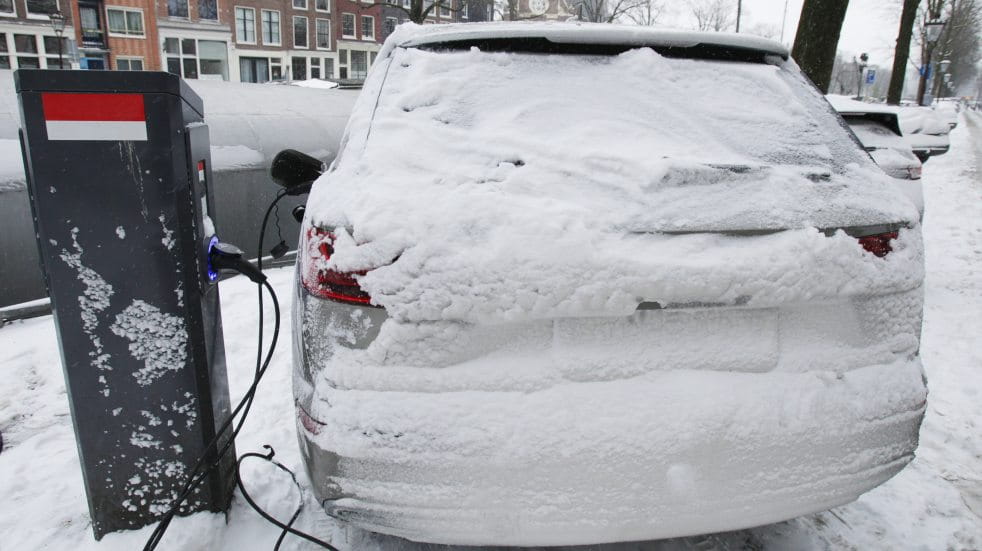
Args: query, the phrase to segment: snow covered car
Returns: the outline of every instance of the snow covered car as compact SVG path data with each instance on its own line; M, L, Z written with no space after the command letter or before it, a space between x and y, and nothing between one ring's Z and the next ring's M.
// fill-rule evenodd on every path
M896 107L862 102L841 95L827 95L827 99L848 124L866 150L881 169L886 173L896 179L895 184L915 204L922 216L924 208L923 190L921 182L922 164L913 151L910 145L902 136Z
M904 137L910 144L915 154L922 162L926 162L929 157L945 154L950 148L949 133L952 127L931 108L913 106L900 109L899 114L899 121Z
M935 101L933 108L936 114L945 122L949 125L950 129L957 127L959 120L959 114L961 110L962 104L959 99L951 98L943 98Z
M923 250L917 210L867 155L779 43L745 35L684 32L612 25L498 23L399 27L381 50L352 113L338 158L313 185L302 227L294 310L294 389L300 447L316 496L329 514L360 527L413 540L451 544L558 545L665 538L766 524L847 503L898 473L913 457L927 396L918 349L922 310Z

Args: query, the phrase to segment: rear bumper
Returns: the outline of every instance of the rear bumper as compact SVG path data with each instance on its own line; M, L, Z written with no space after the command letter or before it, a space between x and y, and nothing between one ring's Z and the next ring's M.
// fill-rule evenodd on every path
M315 403L331 421L312 432L298 422L301 447L316 494L328 513L367 529L420 541L454 544L563 545L664 538L742 528L778 521L844 504L891 477L912 459L924 410L926 391L919 358L913 358L841 372L743 373L684 370L648 373L628 380L563 384L536 392L385 392L329 389Z

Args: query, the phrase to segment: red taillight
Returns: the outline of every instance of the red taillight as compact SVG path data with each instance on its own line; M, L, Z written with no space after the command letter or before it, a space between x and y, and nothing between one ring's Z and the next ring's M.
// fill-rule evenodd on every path
M298 418L302 426L309 432L315 435L319 433L324 424L312 418L303 408L298 405L296 409Z
M883 257L892 251L891 240L895 239L899 236L897 231L860 237L857 239L865 250L873 254L878 257Z
M371 305L371 297L361 289L354 276L367 274L366 270L347 272L340 272L323 267L334 253L335 236L332 232L311 226L306 232L305 247L305 256L301 263L301 277L304 288L312 294L319 297L351 304Z

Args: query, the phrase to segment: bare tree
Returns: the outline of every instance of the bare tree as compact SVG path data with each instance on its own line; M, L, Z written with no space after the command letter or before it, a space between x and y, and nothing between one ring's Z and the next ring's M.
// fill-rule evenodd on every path
M736 17L736 5L735 0L689 0L689 5L692 15L696 22L697 29L701 31L714 31L718 32L728 30L735 25Z
M848 0L805 0L803 5L795 40L792 50L792 55L799 64L802 70L824 94L828 92L842 24L848 4Z
M960 87L971 86L977 76L980 57L980 32L982 32L982 3L978 0L950 0L950 4L946 6L942 15L947 21L942 33L934 50L934 61L946 60L950 62L946 72L950 75L950 81L945 85L943 76L939 71L935 73L933 92L935 96L957 94Z
M912 35L918 7L921 0L904 0L894 58L893 68L887 98L887 103L898 106L902 95Z
M648 0L571 0L569 3L571 11L578 20L583 21L599 23L611 23L625 16L629 13L645 3Z
M453 12L460 11L456 8L452 8L452 0L409 0L409 5L407 8L401 1L396 0L376 1L364 7L381 6L397 9L407 14L408 19L413 22L419 24L423 24L427 17L435 10L439 8Z
M633 7L624 13L625 18L637 25L646 26L651 26L657 24L666 11L665 0L643 0Z

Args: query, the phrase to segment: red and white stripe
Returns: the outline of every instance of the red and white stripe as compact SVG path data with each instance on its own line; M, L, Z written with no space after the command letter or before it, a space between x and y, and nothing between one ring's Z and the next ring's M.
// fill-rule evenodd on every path
M147 141L147 128L143 94L77 93L42 93L42 102L48 140L97 141Z

